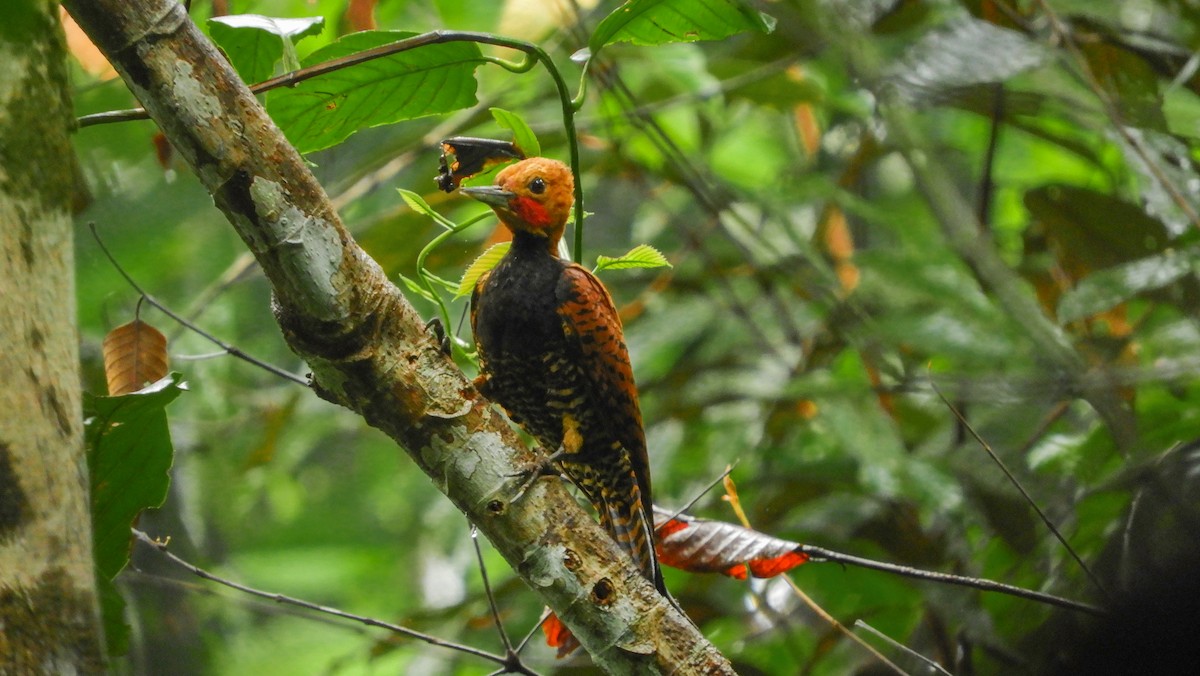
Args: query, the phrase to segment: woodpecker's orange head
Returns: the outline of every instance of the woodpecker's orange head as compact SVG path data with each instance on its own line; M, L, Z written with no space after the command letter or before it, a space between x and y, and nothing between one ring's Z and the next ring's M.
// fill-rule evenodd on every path
M494 186L461 188L461 192L492 207L501 221L514 233L522 232L546 238L553 252L563 232L574 198L574 181L570 168L558 161L541 157L534 157L518 162L498 172Z

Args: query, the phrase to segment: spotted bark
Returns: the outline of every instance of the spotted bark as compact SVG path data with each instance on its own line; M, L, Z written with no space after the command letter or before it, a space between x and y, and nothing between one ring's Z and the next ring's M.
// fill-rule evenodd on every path
M42 0L18 0L6 7L0 30L0 128L0 299L0 374L0 511L0 674L95 673L103 671L102 642L93 571L87 476L82 433L70 208L75 173L69 131L73 123L67 92L65 53L56 4Z

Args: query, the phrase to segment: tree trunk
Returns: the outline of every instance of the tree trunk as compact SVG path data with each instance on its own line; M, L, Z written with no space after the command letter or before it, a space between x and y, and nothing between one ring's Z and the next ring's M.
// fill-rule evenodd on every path
M0 674L93 673L103 672L102 633L96 601L86 463L83 443L74 282L73 236L69 207L74 183L73 152L67 134L73 122L67 87L64 44L55 3L44 0L17 0L6 6L0 28L0 166L0 346L0 561Z

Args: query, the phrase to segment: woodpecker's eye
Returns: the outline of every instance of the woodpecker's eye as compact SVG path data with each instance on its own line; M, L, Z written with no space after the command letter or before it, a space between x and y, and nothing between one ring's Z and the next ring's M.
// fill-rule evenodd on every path
M544 193L546 186L545 182L540 176L532 180L529 185L530 191L534 194L540 194Z

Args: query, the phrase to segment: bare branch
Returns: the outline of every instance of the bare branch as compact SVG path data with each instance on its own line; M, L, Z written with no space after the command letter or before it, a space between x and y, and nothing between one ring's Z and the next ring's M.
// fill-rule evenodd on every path
M807 554L814 560L818 559L886 572L910 578L968 587L986 591L995 592L1039 602L1067 609L1084 612L1096 616L1105 616L1109 613L1102 608L1082 602L983 578L977 578L914 568L907 566L878 561L841 553L810 545L801 545L797 551Z
M1035 512L1039 518L1056 539L1066 550L1086 574L1101 593L1107 596L1108 592L1098 578L1057 527L987 442L979 434L956 407L935 387L935 391L942 401L966 430L984 450L990 458L1022 496L1024 500Z

